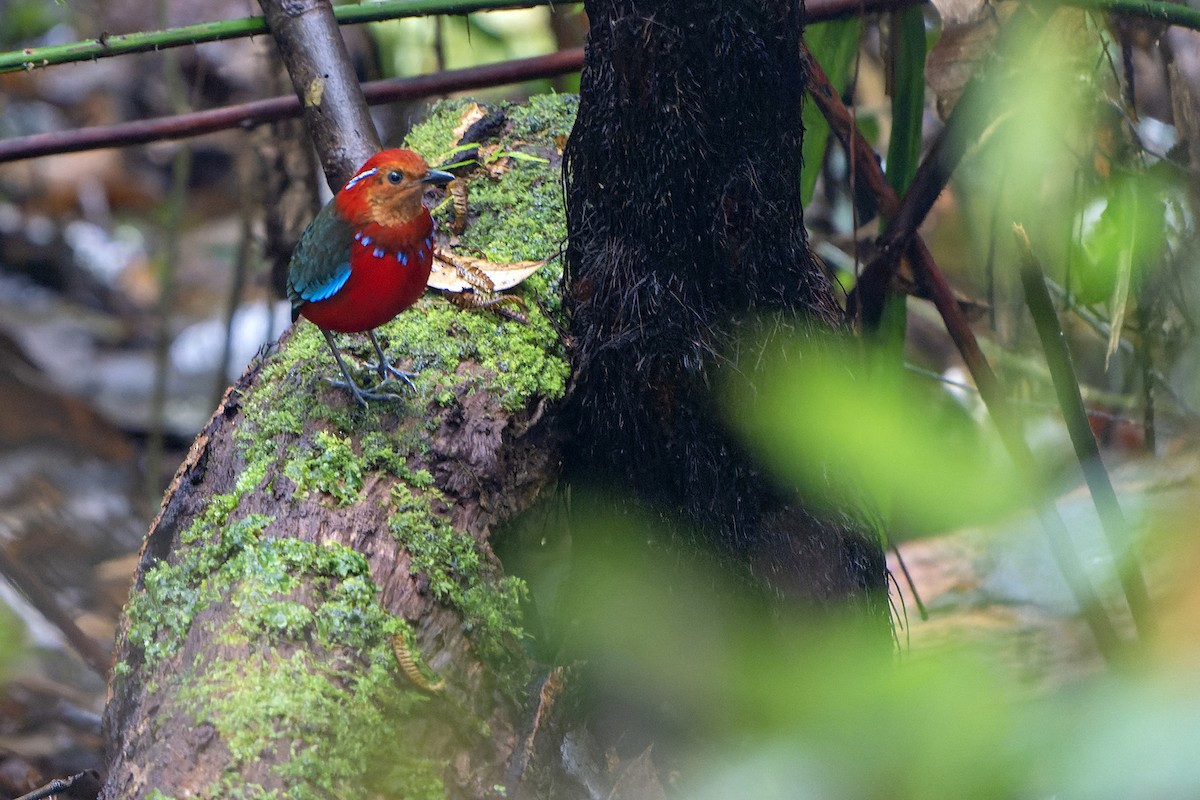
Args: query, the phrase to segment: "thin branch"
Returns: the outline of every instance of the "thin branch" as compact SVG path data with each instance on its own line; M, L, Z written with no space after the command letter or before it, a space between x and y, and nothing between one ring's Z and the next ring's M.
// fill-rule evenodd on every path
M1022 474L1036 475L1036 461L1021 431L1018 418L1011 408L960 307L949 284L937 266L920 236L914 232L908 244L908 253L917 283L932 300L965 362L1011 458ZM1117 658L1122 646L1121 640L1103 608L1072 544L1064 521L1052 502L1039 494L1033 503L1057 564L1102 653L1111 660ZM805 64L811 95L822 111L834 132L860 165L855 174L862 188L874 192L884 213L902 206L901 200L885 179L877 156L855 125L850 114L812 54L805 49Z
M56 797L79 800L95 798L99 795L100 788L99 773L95 770L88 770L65 778L58 778L51 781L40 788L14 799L17 800L43 800L47 798Z
M61 605L55 593L45 586L44 582L16 558L12 557L5 547L0 547L0 572L46 620L60 631L69 644L89 667L100 676L107 677L112 661L110 654L76 624L74 617ZM5 529L6 539L10 538Z
M161 500L162 488L161 482L166 440L166 411L169 379L172 366L170 347L172 339L172 318L177 282L180 246L180 225L187 207L187 194L193 167L193 153L190 145L185 145L174 153L171 170L171 185L163 211L162 223L164 236L161 252L157 259L158 299L155 314L154 352L154 376L150 398L150 421L147 442L145 476L147 510L153 513ZM175 112L185 112L189 109L187 87L178 52L171 51L164 56L164 76L169 102ZM167 0L157 0L160 22L165 21Z
M997 118L987 88L997 77L994 56L972 75L960 98L921 163L894 215L890 215L888 228L878 239L879 253L863 270L848 302L868 329L876 327L882 312L886 289L898 267L900 259L952 174L968 150L979 145L1004 117ZM1020 4L1006 22L992 53L1003 52L1004 42L1019 41L1033 29L1044 23L1048 7Z
M1137 558L1132 550L1129 526L1101 457L1097 443L1090 426L1080 391L1078 379L1046 284L1042 267L1032 251L1030 241L1022 226L1016 225L1014 230L1021 256L1020 274L1027 304L1033 317L1072 444L1099 515L1100 522L1114 557L1115 567L1135 625L1142 637L1150 632L1150 598Z
M176 116L0 140L0 163L53 154L185 138L237 127L248 129L300 115L302 105L296 96L287 96ZM516 83L575 72L581 68L584 49L576 48L546 55L415 77L371 82L362 85L368 104L377 105L462 91Z

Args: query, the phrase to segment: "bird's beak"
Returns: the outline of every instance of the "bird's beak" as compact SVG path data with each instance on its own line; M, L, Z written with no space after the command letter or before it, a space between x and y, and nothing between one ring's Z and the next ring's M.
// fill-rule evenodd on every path
M455 176L447 172L433 169L429 169L419 183L427 184L444 185L455 179Z

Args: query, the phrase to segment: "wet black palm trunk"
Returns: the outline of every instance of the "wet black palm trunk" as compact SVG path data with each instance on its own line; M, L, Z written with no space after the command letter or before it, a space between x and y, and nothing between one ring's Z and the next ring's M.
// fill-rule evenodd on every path
M568 475L610 488L675 517L726 552L739 554L784 591L821 601L882 588L884 572L878 545L849 523L816 519L771 485L728 431L714 392L717 370L736 367L739 338L758 315L777 315L804 331L837 327L842 320L829 280L808 249L800 201L802 73L800 47L802 8L789 0L589 0L585 4L591 23L578 119L566 153L569 303L578 380L571 404L577 440L569 450Z

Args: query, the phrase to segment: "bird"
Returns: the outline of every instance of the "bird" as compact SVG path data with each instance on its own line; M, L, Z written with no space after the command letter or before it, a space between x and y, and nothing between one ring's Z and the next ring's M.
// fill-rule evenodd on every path
M288 265L287 288L294 323L302 316L320 328L346 382L331 382L349 390L357 402L366 408L368 400L398 399L398 395L381 390L393 376L412 386L412 375L391 366L373 330L413 305L425 290L432 266L435 224L422 199L430 185L444 185L455 178L452 174L431 168L419 154L409 149L383 149L366 161L314 218L301 235ZM370 367L378 372L381 383L370 389L360 387L350 373L334 339L334 333L367 332L379 360Z

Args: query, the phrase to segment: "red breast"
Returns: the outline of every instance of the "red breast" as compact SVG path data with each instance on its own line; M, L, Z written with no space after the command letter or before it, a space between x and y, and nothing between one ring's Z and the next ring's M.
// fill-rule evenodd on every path
M299 313L320 327L337 332L361 332L380 326L416 302L426 287L432 265L433 222L428 212L423 209L415 218L403 226L393 226L385 231L374 225L368 225L357 232L351 245L350 274L344 286L334 295L324 300L306 303Z

